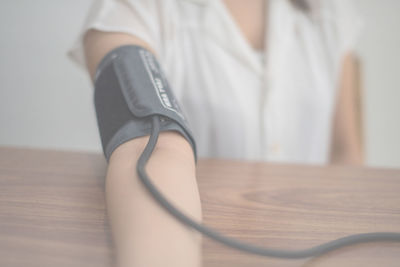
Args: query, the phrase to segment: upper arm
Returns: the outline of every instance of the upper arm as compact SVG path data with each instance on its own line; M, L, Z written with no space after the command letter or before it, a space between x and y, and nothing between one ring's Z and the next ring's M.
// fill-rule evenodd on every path
M334 162L338 161L359 162L361 161L363 148L362 137L361 90L360 64L357 55L353 53L347 53L342 62L340 80L337 99L336 108L334 119L333 135L331 157Z
M358 57L355 53L347 53L342 63L342 68L339 86L339 91L337 107L336 113L337 113L339 118L345 119L347 117L348 122L352 124L356 128L358 132L361 132L362 125L361 102L362 102L361 95L361 74L360 63Z
M113 49L123 45L139 45L147 49L155 55L154 49L147 43L141 39L133 35L125 33L119 32L108 32L91 29L85 33L83 41L84 47L84 52L88 71L93 82L96 71L98 65L104 56Z
M93 82L96 71L98 65L104 56L113 49L123 45L140 45L155 54L154 50L145 42L139 38L129 34L116 32L106 32L95 30L89 30L84 37L84 44L85 56L88 69ZM157 150L165 151L173 151L175 156L182 155L183 157L194 161L191 145L189 143L181 134L175 131L165 131L160 133L157 145ZM110 158L126 158L133 154L143 151L144 147L148 143L149 135L146 136L138 137L128 141L117 147Z

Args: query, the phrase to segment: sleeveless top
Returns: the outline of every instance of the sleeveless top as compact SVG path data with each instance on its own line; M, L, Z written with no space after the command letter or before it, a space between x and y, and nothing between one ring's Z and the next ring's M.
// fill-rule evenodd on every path
M333 117L340 74L341 61L346 53L353 49L362 27L362 21L349 0L309 0L313 10L309 15L291 5L290 0L268 0L266 28L266 47L262 54L256 53L242 34L222 0L95 0L89 12L86 20L73 45L67 52L68 56L81 67L85 67L82 39L84 33L90 28L110 32L122 32L134 35L146 41L154 50L194 134L199 157L223 158L228 159L324 164L329 161Z

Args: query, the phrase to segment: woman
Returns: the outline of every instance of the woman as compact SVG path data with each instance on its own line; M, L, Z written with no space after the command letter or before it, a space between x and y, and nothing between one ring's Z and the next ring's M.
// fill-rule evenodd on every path
M352 89L354 68L354 57L352 52L359 28L359 21L347 0L291 0L248 1L230 0L104 0L95 2L77 42L69 53L82 66L86 66L92 79L100 60L112 49L125 44L136 44L145 47L156 55L191 126L196 141L199 157L210 157L320 164L333 162L360 163L362 158ZM154 203L138 180L135 171L136 161L148 140L148 136L133 139L121 145L112 153L107 170L106 185L107 206L115 243L119 266L199 266L201 262L201 235L183 226ZM148 174L164 195L192 218L202 221L201 205L196 182L194 159L190 144L178 132L162 132L155 151L147 167Z

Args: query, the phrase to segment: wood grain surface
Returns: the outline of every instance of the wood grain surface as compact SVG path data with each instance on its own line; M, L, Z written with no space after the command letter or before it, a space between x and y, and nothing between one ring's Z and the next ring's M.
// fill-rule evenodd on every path
M301 249L350 234L377 231L391 231L400 232L400 170L344 166L307 166L210 159L200 159L197 166L197 176L203 209L204 223L231 237L265 247L289 249ZM9 267L86 266L113 267L113 247L105 208L104 185L106 162L103 155L94 153L44 150L12 147L0 147L0 265ZM368 243L346 247L314 259L289 260L273 259L244 253L224 246L204 237L203 247L204 267L231 266L235 267L290 266L400 266L400 244L387 242Z

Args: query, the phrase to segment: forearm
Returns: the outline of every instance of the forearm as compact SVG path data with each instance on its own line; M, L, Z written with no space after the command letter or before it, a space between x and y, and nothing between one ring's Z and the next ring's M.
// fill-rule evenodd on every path
M123 267L147 266L152 267L171 266L180 267L201 266L201 235L195 231L182 224L156 203L139 179L136 172L136 163L148 140L148 136L129 141L118 147L111 156L106 179L106 197L108 214L117 254L118 266ZM201 204L195 174L194 158L189 144L178 132L161 132L157 145L147 165L146 170L151 180L164 196L186 214L200 223L202 218Z

